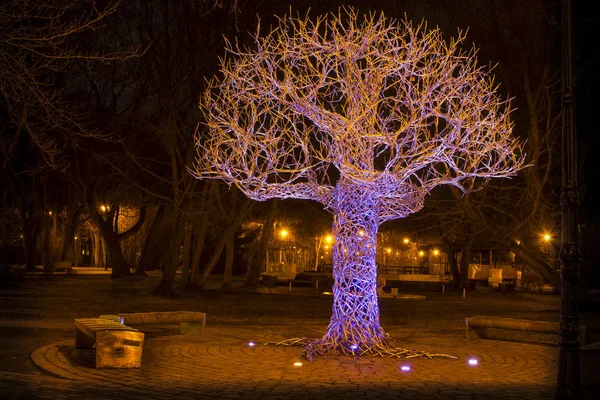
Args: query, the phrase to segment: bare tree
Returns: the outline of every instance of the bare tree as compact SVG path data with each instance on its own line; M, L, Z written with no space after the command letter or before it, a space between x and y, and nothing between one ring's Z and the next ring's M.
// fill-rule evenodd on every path
M142 274L145 266L163 269L163 277L154 294L167 295L173 293L177 268L183 267L184 288L195 289L207 227L212 223L206 219L214 214L212 197L203 183L194 179L187 171L192 162L196 151L191 138L198 119L198 111L195 105L205 77L212 75L216 69L216 54L223 49L222 34L234 35L237 29L244 29L244 19L252 20L261 1L247 0L218 1L214 0L166 2L158 0L136 0L123 3L111 19L111 24L99 33L96 44L101 49L135 40L148 47L143 57L107 66L99 63L92 68L82 62L77 72L83 81L82 96L98 119L112 130L122 146L118 153L126 155L125 159L103 154L94 154L147 195L151 203L160 204L162 210L153 229L161 229L165 232L150 231L137 273ZM179 224L183 226L184 234L171 234ZM183 246L183 261L179 258Z
M360 15L353 9L343 8L337 13L315 19L287 17L280 19L279 26L264 37L255 36L255 49L247 50L228 45L228 57L222 61L222 77L211 81L201 101L209 134L195 137L199 152L195 172L199 178L223 179L257 201L275 197L309 199L319 201L334 214L334 305L330 325L324 337L308 343L303 354L309 358L328 352L405 356L409 351L395 348L393 342L380 326L376 287L375 249L378 226L385 221L406 216L419 210L426 195L437 185L453 185L464 191L475 189L488 178L512 176L523 166L524 160L518 140L511 138L510 106L496 92L496 85L484 68L478 66L474 50L466 52L460 49L464 34L446 43L438 29L431 30L423 23L416 26L408 20L396 21L386 19L383 14Z
M137 49L122 49L118 51L108 51L101 54L84 54L75 46L69 45L69 41L74 37L99 28L107 17L114 13L119 2L109 2L105 8L98 8L94 1L82 1L68 2L9 0L0 4L0 103L7 111L13 122L17 127L14 141L20 134L25 133L38 150L47 164L55 166L59 159L61 144L49 133L56 129L68 130L70 133L101 138L104 133L85 128L73 107L67 107L63 95L64 84L60 80L61 73L65 72L70 62L74 60L98 60L105 62L136 56L140 54Z
M86 52L79 46L74 45L74 41L101 28L107 18L117 9L119 2L105 1L102 8L93 1L7 0L0 3L0 141L0 173L6 174L13 190L18 198L18 204L23 220L23 232L28 268L32 270L36 236L40 231L36 227L38 216L46 215L51 205L46 203L46 184L53 174L52 170L63 170L69 164L65 159L64 148L80 138L108 139L107 132L91 127L85 117L86 111L69 102L66 80L66 72L74 60L85 62L93 61L109 62L136 56L140 54L137 48L108 50L100 53ZM44 254L45 264L50 262L49 254ZM44 245L44 253L48 252L49 246ZM46 217L43 224L48 225Z
M494 238L504 247L509 248L532 270L538 273L558 290L560 286L560 278L556 270L557 266L545 261L539 244L543 233L551 233L559 217L560 161L560 105L559 64L556 58L558 39L553 31L554 5L538 0L528 2L490 0L484 4L468 1L454 1L443 8L440 3L432 2L427 6L438 22L450 26L469 24L470 37L487 43L487 54L492 52L499 63L496 75L503 83L503 89L516 97L517 112L512 117L520 122L514 133L520 137L526 137L527 163L531 165L519 178L509 182L503 179L488 186L488 190L463 197L455 191L447 193L450 201L442 196L428 202L423 214L436 215L444 238L453 237L457 239L454 245L458 248L469 242L467 232L484 232L488 238Z

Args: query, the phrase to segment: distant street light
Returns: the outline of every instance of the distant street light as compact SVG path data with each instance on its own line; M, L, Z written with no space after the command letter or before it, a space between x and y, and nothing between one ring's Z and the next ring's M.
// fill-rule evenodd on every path
M550 234L547 233L543 235L543 238L545 242L550 242L552 238Z
M403 244L407 244L411 241L407 238L404 238L403 242L405 243Z
M333 239L334 238L330 235L327 235L325 239L327 243L330 243L328 244L332 243Z
M288 235L288 231L284 229L283 228L280 232L280 235L282 239L285 239Z

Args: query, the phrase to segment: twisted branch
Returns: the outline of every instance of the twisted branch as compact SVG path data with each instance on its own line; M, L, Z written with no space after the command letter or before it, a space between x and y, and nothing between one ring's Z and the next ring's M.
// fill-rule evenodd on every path
M341 8L338 14L318 17L316 21L288 16L280 19L278 27L262 38L256 32L254 49L243 49L228 43L227 56L221 63L222 76L211 81L200 102L209 132L197 131L196 142L200 153L194 171L197 177L222 179L236 185L250 197L259 200L275 197L313 199L330 206L330 194L339 176L361 185L369 185L382 201L382 221L405 216L420 209L425 196L438 184L451 184L463 190L467 179L511 176L523 166L522 146L511 135L510 105L496 93L497 86L484 67L478 67L475 50L461 51L464 33L446 43L439 29L429 30L424 22L416 26L407 19L395 21L378 14L362 15L350 8Z
M376 287L377 270L375 260L377 228L383 221L406 216L421 209L426 195L437 185L450 184L463 191L477 189L480 180L514 175L524 164L523 146L511 137L510 105L496 93L497 86L484 68L477 65L476 50L465 52L459 48L466 36L445 42L439 29L429 30L424 23L415 26L407 19L396 21L385 18L383 14L359 15L353 8L341 8L338 13L319 17L314 21L291 17L280 18L278 27L264 37L256 33L254 49L244 49L228 44L227 57L221 63L222 75L209 83L200 105L206 119L206 130L199 129L195 137L199 153L193 173L199 178L221 179L240 188L248 196L259 201L274 197L318 200L334 214L333 231L336 237L333 253L334 301L331 321L323 339L295 339L281 343L305 345L303 355L309 359L326 353L399 357L451 357L398 348L380 326Z

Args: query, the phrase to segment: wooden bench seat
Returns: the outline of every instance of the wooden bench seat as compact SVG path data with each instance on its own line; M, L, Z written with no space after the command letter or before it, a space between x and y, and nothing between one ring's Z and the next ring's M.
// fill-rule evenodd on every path
M559 322L552 322L528 320L486 316L475 316L466 318L466 335L467 339L479 338L484 339L488 339L488 328L523 331L528 332L543 333L558 334L559 326ZM582 344L585 343L586 335L586 327L580 324L580 339Z
M144 338L144 333L138 331L138 330L111 320L98 318L82 318L80 319L75 319L75 347L78 349L96 347L96 368L140 368Z
M52 266L52 271L55 272L62 271L66 271L69 275L76 272L72 270L73 266L73 265L72 261L55 261Z
M135 313L123 313L112 316L101 316L101 318L118 318L123 324L136 326L143 325L179 324L179 330L181 334L187 334L202 335L206 324L206 313L186 311L176 311L172 312L157 312Z
M54 274L50 271L36 271L30 272L31 271L26 271L21 273L23 280L38 280L42 279L49 280L53 280L53 276Z
M293 285L306 286L311 286L312 283L311 280L294 279L291 279L287 281L290 283ZM313 284L312 286L314 286Z

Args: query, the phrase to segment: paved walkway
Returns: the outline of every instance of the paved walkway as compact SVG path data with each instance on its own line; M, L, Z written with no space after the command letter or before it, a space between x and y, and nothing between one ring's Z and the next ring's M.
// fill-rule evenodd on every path
M403 346L429 351L445 351L458 356L459 360L404 360L373 358L320 357L297 368L299 348L259 345L267 341L284 339L289 327L248 326L244 327L207 327L204 336L147 335L141 370L95 370L93 350L75 350L71 339L39 348L32 355L32 360L47 376L29 376L11 373L0 373L1 387L7 398L16 399L44 398L61 399L66 398L127 399L189 399L208 398L231 399L309 399L316 398L349 399L359 398L396 399L550 399L554 395L557 348L545 346L484 340L468 341L459 337L419 334L416 342L414 331L393 327L387 331ZM479 359L478 366L472 367L466 362L470 356ZM410 365L412 371L405 373L400 370L401 365ZM249 339L259 344L253 348L247 346Z
M344 399L552 399L555 389L558 349L540 342L556 343L556 335L539 336L529 333L506 331L491 332L491 337L504 340L465 340L464 317L486 315L553 321L558 319L558 296L470 292L465 299L458 293L426 293L428 301L381 299L380 306L382 325L400 347L457 355L459 360L403 360L372 358L321 357L295 368L300 348L265 346L259 344L300 336L317 337L325 330L331 314L331 297L321 295L313 289L277 287L264 294L210 290L164 298L148 295L160 280L160 274L111 281L104 275L59 276L53 281L31 281L0 289L0 399L225 399L306 399L319 398ZM141 370L95 370L93 351L73 349L73 319L122 312L178 311L206 311L208 319L204 336L180 336L168 331L147 333ZM467 363L469 357L478 358L479 365L471 368ZM584 323L589 326L600 318L590 316ZM412 367L411 372L401 372L400 367L406 364ZM251 339L259 345L253 348L246 346ZM220 280L214 279L213 286L218 287Z
M105 270L104 268L90 267L73 267L73 273L80 275L110 275L112 271L113 270Z

